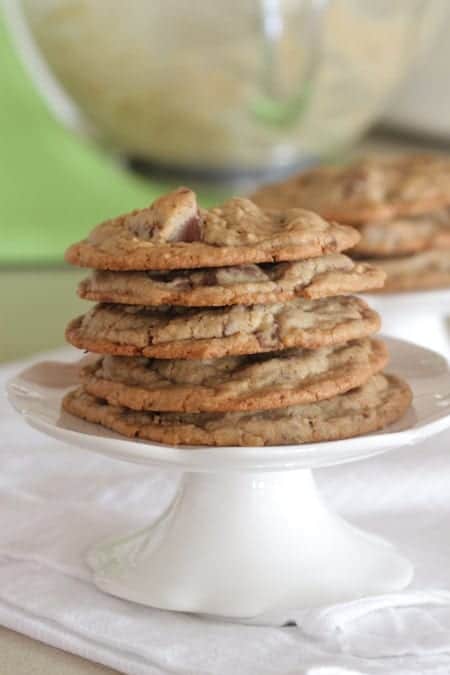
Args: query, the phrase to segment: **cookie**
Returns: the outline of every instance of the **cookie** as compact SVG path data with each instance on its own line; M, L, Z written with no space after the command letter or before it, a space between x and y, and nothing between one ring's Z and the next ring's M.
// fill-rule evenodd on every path
M82 387L69 393L63 400L63 408L69 413L90 422L99 424L127 437L173 445L216 446L262 446L298 444L337 440L365 434L381 429L398 420L406 411L412 401L412 394L408 385L397 377L377 374L361 387L327 400L312 404L292 406L254 413L162 413L136 412L120 406L112 406L103 400L90 395Z
M109 220L96 227L87 239L71 246L65 256L69 263L83 267L111 270L168 270L306 259L344 250L355 245L360 235L352 228L327 222L316 214L298 208L281 211L263 210L245 198L234 198L219 207L207 210L199 209L195 193L186 188L181 188L160 198L149 207Z
M378 314L369 308L365 302L353 296L341 296L334 298L311 300L300 298L284 304L258 305L236 305L224 308L195 309L187 308L168 308L164 306L153 308L137 306L101 304L94 306L87 314L72 321L66 331L67 340L77 347L98 353L128 356L142 356L173 359L198 359L217 358L230 355L248 354L280 350L295 347L314 349L368 336L379 329L380 321Z
M93 301L154 306L165 304L188 306L221 306L237 304L267 304L290 300L296 297L319 298L369 290L381 287L384 282L384 272L369 264L357 264L343 254L333 254L303 261L258 265L252 265L166 272L124 272L94 271L91 276L80 283L78 293L83 298Z
M436 250L417 254L409 257L384 259L376 262L383 268L387 275L386 285L382 290L388 292L421 290L450 287L450 250Z
M112 405L119 405L138 410L185 412L219 412L260 410L313 402L332 397L364 383L375 373L384 368L387 362L387 351L383 343L377 340L364 339L342 345L313 350L286 350L280 353L195 361L147 359L143 358L107 356L84 368L81 377L85 390L95 396L106 400Z
M352 254L375 257L401 256L433 249L450 249L450 209L444 209L427 214L398 218L385 222L371 222L360 226L361 240L352 250Z
M323 217L351 224L361 224L368 221L389 220L398 216L421 214L440 209L450 205L450 160L443 156L422 154L360 159L347 166L328 166L316 168L293 176L282 182L264 186L250 197L262 208L286 209L300 207L320 213Z

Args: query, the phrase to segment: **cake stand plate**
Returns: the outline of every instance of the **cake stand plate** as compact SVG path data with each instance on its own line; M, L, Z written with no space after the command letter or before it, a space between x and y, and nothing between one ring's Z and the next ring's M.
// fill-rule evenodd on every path
M425 347L433 349L450 358L450 289L441 289L412 292L372 294L366 298L372 308L379 312L382 318L382 326L383 332L394 337L411 340Z
M158 608L194 612L256 623L286 623L297 610L405 588L413 576L412 565L387 542L350 524L331 511L322 500L315 485L312 469L363 459L394 448L415 443L450 426L450 372L445 358L415 344L388 338L391 361L390 370L409 380L414 392L414 404L401 421L382 432L348 440L291 446L252 448L178 448L128 439L60 412L60 401L65 392L76 383L78 364L39 363L12 379L8 388L11 402L32 427L65 443L127 461L162 467L171 467L184 471L175 499L165 512L146 528L121 539L99 544L87 554L96 585L108 593Z

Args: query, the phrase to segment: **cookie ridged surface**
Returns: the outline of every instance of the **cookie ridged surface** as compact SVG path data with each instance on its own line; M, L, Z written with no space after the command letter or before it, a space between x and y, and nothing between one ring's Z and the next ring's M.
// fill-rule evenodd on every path
M80 297L90 300L126 304L151 305L172 304L184 306L220 306L238 304L273 303L290 300L296 297L318 298L365 291L381 287L384 282L384 273L372 264L356 263L343 254L333 254L307 260L261 265L252 265L166 272L123 272L95 271L91 276L80 283L78 290Z
M275 354L224 358L204 361L154 360L126 357L105 357L83 370L81 379L87 392L108 401L111 405L119 405L138 410L189 412L218 412L271 409L291 405L308 403L332 397L362 384L387 364L387 350L381 341L365 339L340 346L322 348L318 350L288 350Z
M291 302L268 305L238 305L222 308L201 309L183 308L151 308L138 306L101 304L94 307L85 315L71 322L66 331L66 337L74 346L98 353L128 356L143 356L159 358L192 359L217 358L230 355L249 354L281 350L294 347L314 349L368 336L379 330L380 322L378 314L369 308L365 302L353 296L341 296L316 300L297 299Z
M63 408L68 412L89 422L97 423L127 437L175 445L224 446L264 446L308 443L343 439L376 431L394 422L402 416L411 403L411 391L408 385L397 377L379 374L374 376L363 386L330 399L311 404L293 406L255 413L161 413L137 412L118 406L113 406L89 394L82 387L69 393L63 400Z
M361 224L368 221L389 220L398 216L420 214L450 206L450 159L439 155L424 154L360 159L347 166L326 166L301 173L281 182L263 187L251 196L252 200L264 208L283 209L297 207L311 209L325 217L352 224Z
M109 220L96 227L87 239L71 246L66 253L66 260L73 265L106 270L172 270L306 259L344 250L355 245L360 235L353 228L328 222L314 213L297 208L284 211L264 210L245 198L234 198L219 207L207 210L198 208L195 194L187 188L181 188L162 197L150 206Z

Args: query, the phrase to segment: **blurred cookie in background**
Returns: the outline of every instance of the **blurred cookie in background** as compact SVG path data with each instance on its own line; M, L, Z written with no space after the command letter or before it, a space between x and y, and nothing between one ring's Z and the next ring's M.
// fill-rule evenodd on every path
M325 166L295 175L282 182L261 187L251 198L264 208L290 208L297 207L312 208L321 215L357 227L362 237L350 253L356 258L363 258L381 267L388 275L383 291L419 290L450 286L450 159L443 155L424 154L359 159L345 166Z

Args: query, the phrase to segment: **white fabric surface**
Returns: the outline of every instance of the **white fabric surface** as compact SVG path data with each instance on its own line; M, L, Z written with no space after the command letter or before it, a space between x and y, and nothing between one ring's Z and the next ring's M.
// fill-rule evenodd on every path
M245 626L145 608L101 593L93 585L83 557L92 542L138 528L159 512L173 495L177 477L66 447L30 429L8 405L4 394L0 393L0 624L133 675L351 675L431 673L435 675L448 675L450 668L450 439L448 432L418 447L402 449L377 458L317 471L318 485L331 506L354 523L392 540L415 564L415 580L407 591L298 614L298 627L276 628ZM17 364L0 369L0 390L6 381L18 368ZM50 356L64 356L63 350Z

